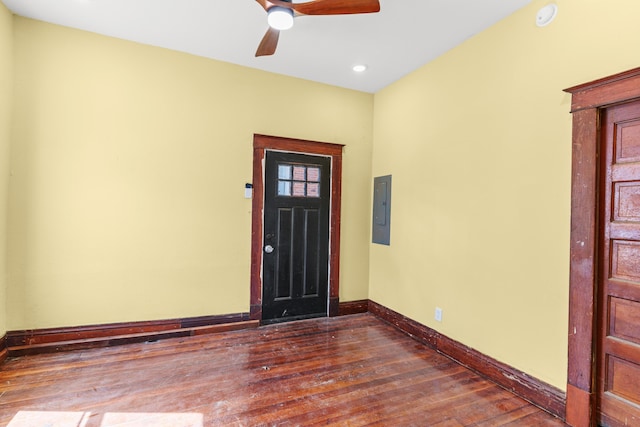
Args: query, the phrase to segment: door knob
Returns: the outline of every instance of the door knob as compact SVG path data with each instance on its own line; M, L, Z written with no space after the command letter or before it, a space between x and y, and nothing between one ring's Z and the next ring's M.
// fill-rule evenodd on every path
M265 253L269 254L273 252L274 250L274 248L270 245L266 245L264 248Z

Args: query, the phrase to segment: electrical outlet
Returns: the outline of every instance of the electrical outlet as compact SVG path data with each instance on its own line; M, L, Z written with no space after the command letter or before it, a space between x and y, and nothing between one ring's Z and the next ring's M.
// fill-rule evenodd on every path
M442 309L438 307L436 307L435 310L435 316L434 316L436 321L441 322L442 322Z

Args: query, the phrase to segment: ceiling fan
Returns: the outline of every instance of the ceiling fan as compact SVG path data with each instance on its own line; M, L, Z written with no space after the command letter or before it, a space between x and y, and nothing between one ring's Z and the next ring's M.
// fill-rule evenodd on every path
M274 54L278 42L280 31L292 28L294 16L303 15L333 15L350 14L373 13L380 11L379 0L314 0L302 3L292 3L291 0L255 0L267 11L269 27L256 52L255 56L265 56Z

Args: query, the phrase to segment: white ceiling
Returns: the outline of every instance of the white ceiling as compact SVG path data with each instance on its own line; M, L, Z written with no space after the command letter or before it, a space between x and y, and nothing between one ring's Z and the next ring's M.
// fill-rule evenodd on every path
M265 10L254 0L1 0L14 13L21 16L110 36L282 74L372 93L395 81L528 4L532 0L380 0L381 12L374 14L331 16L298 16L292 30L282 31L276 55L256 58L255 51L267 28ZM357 74L350 69L356 63L365 63L369 68L365 73Z

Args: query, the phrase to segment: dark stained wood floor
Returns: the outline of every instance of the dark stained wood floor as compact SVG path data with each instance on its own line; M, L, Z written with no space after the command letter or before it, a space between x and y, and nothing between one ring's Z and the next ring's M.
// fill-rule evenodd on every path
M91 426L311 426L337 425L344 426L563 426L562 422L414 340L369 313L335 318L323 318L261 327L256 329L90 350L7 359L0 372L0 425L15 427L49 425L59 416L59 427L84 425Z

